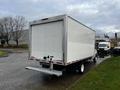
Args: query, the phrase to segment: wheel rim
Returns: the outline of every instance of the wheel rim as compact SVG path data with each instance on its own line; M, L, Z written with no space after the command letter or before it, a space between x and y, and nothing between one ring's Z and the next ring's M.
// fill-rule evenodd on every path
M95 58L96 62L98 58L96 56Z
M84 72L84 64L82 64L81 67L81 72Z

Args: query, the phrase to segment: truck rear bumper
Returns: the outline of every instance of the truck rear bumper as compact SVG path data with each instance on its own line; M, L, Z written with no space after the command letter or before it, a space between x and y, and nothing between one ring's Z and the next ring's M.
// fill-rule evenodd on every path
M26 67L26 69L38 71L44 73L52 75L61 76L62 75L62 71L52 70L44 68L40 68L32 67Z

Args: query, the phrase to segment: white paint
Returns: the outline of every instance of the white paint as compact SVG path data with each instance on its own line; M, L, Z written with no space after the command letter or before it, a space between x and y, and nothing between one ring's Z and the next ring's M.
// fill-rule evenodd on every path
M63 56L62 45L62 39L63 35L62 37L63 27L63 22L61 21L57 21L59 22L54 22L43 24L32 26L32 41L31 50L32 48L31 52L31 56L35 56L34 57L39 59L43 59L44 56L49 56L47 55L54 56L53 60L63 60Z
M81 60L90 57L94 56L95 52L95 32L89 28L69 17L65 15L61 15L61 16L52 17L47 19L47 20L44 21L42 20L35 21L31 24L38 24L40 25L36 25L32 26L32 35L31 56L33 56L38 59L43 59L44 56L49 56L47 55L54 56L53 60L61 60L63 63L63 60L65 60L65 64L70 63L74 62L72 61ZM62 21L52 22L55 21L56 21L57 20L64 20ZM65 56L63 58L63 52ZM43 24L46 23L48 24ZM63 35L65 34L66 36ZM64 41L63 39L64 37ZM50 23L47 23L48 22Z
M68 36L67 51L67 63L74 61L83 59L89 57L93 56L95 52L95 32L86 27L75 21L70 18L68 18Z
M111 47L110 42L99 42L98 47L99 49L110 50Z

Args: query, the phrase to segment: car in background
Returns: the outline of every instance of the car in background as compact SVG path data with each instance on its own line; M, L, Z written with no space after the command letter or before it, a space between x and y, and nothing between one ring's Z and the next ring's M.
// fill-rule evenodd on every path
M116 46L118 47L114 47L111 52L112 52L112 55L115 56L119 56L120 54L120 46Z

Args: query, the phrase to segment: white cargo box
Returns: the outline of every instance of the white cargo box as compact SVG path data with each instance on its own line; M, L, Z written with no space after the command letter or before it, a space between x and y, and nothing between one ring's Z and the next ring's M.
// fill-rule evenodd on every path
M91 57L95 55L95 31L88 27L76 20L69 16L65 15L59 15L61 16L57 16L43 19L31 22L30 25L30 57L34 58L43 62L48 62L43 58L49 56L54 56L53 59L53 63L56 64L66 65L85 59Z

